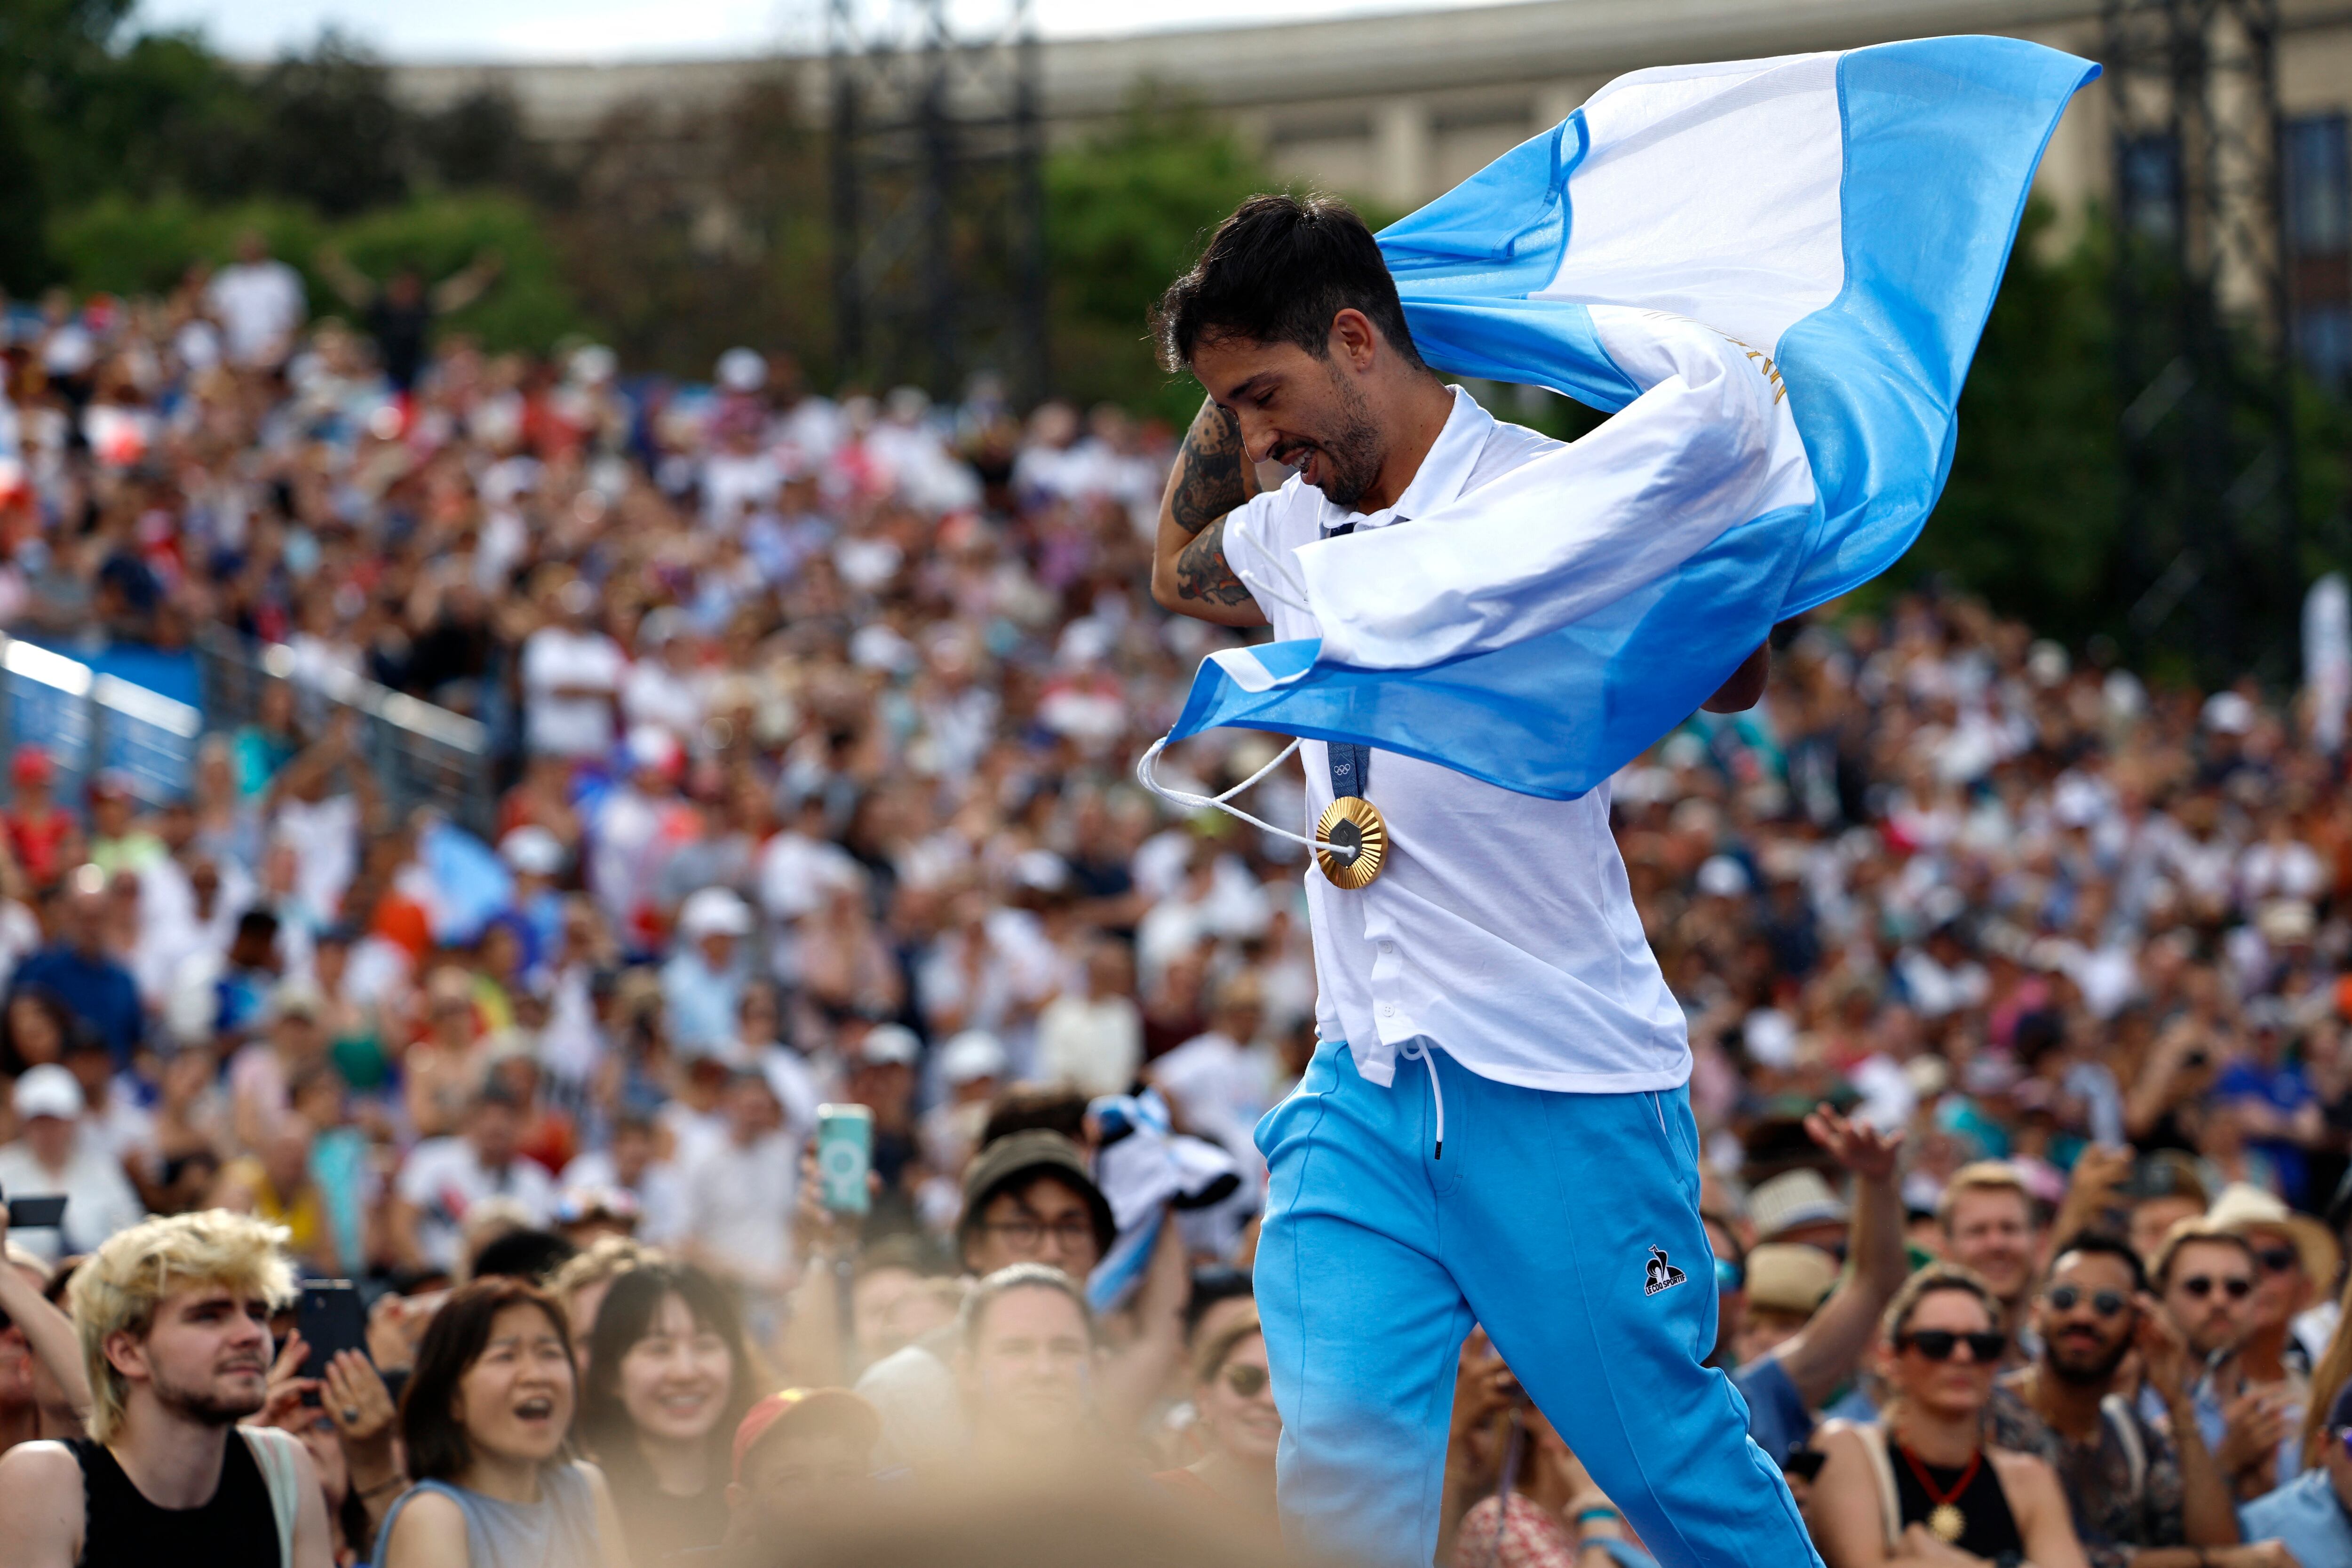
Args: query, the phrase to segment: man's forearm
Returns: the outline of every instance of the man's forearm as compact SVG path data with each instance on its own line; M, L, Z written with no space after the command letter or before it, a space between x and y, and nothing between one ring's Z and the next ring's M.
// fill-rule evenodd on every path
M2237 1544L2242 1538L2230 1482L2203 1439L2193 1402L2184 1395L2167 1398L2175 1452L2181 1478L2183 1535L2192 1547L2216 1547Z

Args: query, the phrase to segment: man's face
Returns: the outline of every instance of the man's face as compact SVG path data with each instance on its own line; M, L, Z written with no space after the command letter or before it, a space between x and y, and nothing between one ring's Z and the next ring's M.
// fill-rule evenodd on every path
M1012 1289L988 1307L977 1335L964 1354L962 1367L966 1406L978 1425L991 1426L1004 1436L1034 1442L1069 1437L1086 1417L1090 1390L1092 1347L1079 1308L1060 1289L1039 1286Z
M1043 1262L1083 1280L1099 1260L1092 1214L1085 1199L1066 1183L1050 1176L1041 1176L990 1198L967 1246L967 1263L973 1273L983 1276L1018 1262Z
M1294 343L1260 343L1247 339L1221 339L1197 344L1190 366L1214 400L1237 417L1247 458L1297 467L1305 482L1317 487L1336 505L1350 508L1374 484L1386 457L1387 443L1347 361L1335 353L1318 358Z
M484 1165L500 1168L510 1162L515 1155L520 1135L518 1117L512 1106L488 1101L474 1108L468 1126L468 1131L478 1158Z
M2105 1384L2130 1347L2138 1320L2130 1272L2122 1260L2106 1255L2071 1253L2063 1256L2035 1303L2033 1323L2043 1342L2043 1358L2057 1377L2077 1385Z
M1963 1192L1952 1209L1948 1244L1950 1259L1978 1273L2002 1301L2014 1301L2030 1283L2035 1251L2035 1238L2028 1200L2022 1194L2007 1188Z
M2235 1346L2244 1336L2250 1321L2253 1272L2244 1250L2235 1246L2216 1242L2189 1242L2180 1247L2172 1258L2163 1298L2164 1305L2198 1354L2204 1357Z
M847 1434L819 1430L803 1434L778 1433L769 1436L748 1455L743 1481L730 1484L728 1497L738 1539L779 1545L804 1534L812 1524L834 1521L853 1524L868 1512L874 1500L871 1455Z
M2250 1329L2278 1329L2310 1302L2311 1287L2291 1233L2283 1229L2258 1228L2248 1231L2247 1237L2256 1258L2256 1289L2251 1300Z
M152 1325L143 1341L124 1331L110 1337L105 1349L112 1364L135 1383L145 1382L158 1403L179 1415L210 1425L229 1426L263 1406L270 1353L269 1305L264 1298L215 1284L173 1292L160 1303Z
M2167 1195L2142 1200L2130 1212L2127 1241L2144 1262L2155 1257L2164 1238L2175 1223L2204 1214L2205 1205L2192 1195Z

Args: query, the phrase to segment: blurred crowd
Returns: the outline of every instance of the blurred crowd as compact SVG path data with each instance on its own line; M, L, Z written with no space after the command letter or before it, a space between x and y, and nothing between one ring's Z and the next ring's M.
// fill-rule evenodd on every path
M961 402L813 394L787 355L730 351L706 386L627 376L593 343L541 359L488 353L434 321L495 278L331 275L351 316L314 316L299 275L254 242L163 299L10 306L0 428L0 622L25 635L182 647L203 629L289 649L291 676L204 735L186 795L152 802L105 772L68 797L57 759L17 746L0 816L0 1192L67 1197L61 1225L13 1224L0 1291L0 1441L153 1442L171 1390L105 1348L190 1280L278 1304L291 1277L354 1280L366 1336L315 1365L290 1314L218 1328L264 1337L248 1418L295 1434L329 1504L334 1560L518 1562L783 1562L817 1526L977 1467L1087 1484L1271 1542L1276 1417L1247 1278L1264 1172L1251 1129L1297 1079L1317 1037L1300 850L1223 816L1171 814L1129 774L1225 632L1157 612L1146 586L1171 434L1111 409L1015 411L983 380ZM2242 1568L2352 1562L2352 1331L2339 1310L2352 1163L2352 808L2304 700L2150 684L1962 600L1916 595L1821 610L1779 630L1768 697L1747 714L1695 716L1610 784L1619 843L1649 935L1689 1019L1725 1365L1833 1568L1912 1561ZM1465 1347L1446 1496L1448 1562L1639 1566L1648 1555L1477 1335ZM347 675L481 719L494 738L495 830L392 809L320 685ZM1266 736L1221 731L1171 752L1169 782L1223 789L1273 756ZM818 1178L821 1107L862 1110L866 1190ZM548 1556L503 1555L483 1499L530 1504ZM1260 784L1251 808L1279 822L1302 814L1296 770Z

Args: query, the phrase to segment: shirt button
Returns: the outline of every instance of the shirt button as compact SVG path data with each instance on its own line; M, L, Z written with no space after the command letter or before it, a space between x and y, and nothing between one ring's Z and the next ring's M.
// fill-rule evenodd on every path
M1391 1017L1395 1015L1396 1009L1393 1003L1383 1003L1381 1007L1382 1016Z
M1394 942L1383 941L1380 945L1380 951L1385 954L1394 953Z

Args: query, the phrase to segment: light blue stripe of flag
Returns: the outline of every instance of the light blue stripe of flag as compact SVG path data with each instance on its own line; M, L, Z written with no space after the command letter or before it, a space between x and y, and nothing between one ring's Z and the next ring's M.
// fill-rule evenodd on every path
M1833 205L1843 272L1834 298L1788 324L1772 346L1819 496L1811 508L1781 507L1733 527L1665 574L1581 619L1513 645L1419 668L1372 670L1319 662L1313 639L1268 645L1237 657L1202 664L1171 738L1225 724L1355 742L1425 758L1522 794L1568 799L1603 781L1703 703L1779 622L1848 591L1889 567L1915 540L1948 476L1959 391L2008 258L2035 168L2067 102L2099 68L2044 47L2006 38L1958 37L1855 49L1835 58L1835 110L1843 163ZM1674 286L1675 233L1694 214L1579 210L1579 175L1593 143L1585 109L1380 236L1423 357L1448 374L1548 386L1607 411L1622 408L1643 390L1609 359L1584 300L1529 298L1559 283L1578 222L1659 226L1656 276ZM1759 282L1725 281L1719 254L1677 298L1717 292L1723 302L1704 323L1757 342L1747 319L1770 318L1774 233L1703 236L1737 252L1753 238ZM1637 294L1589 303L1656 304Z

